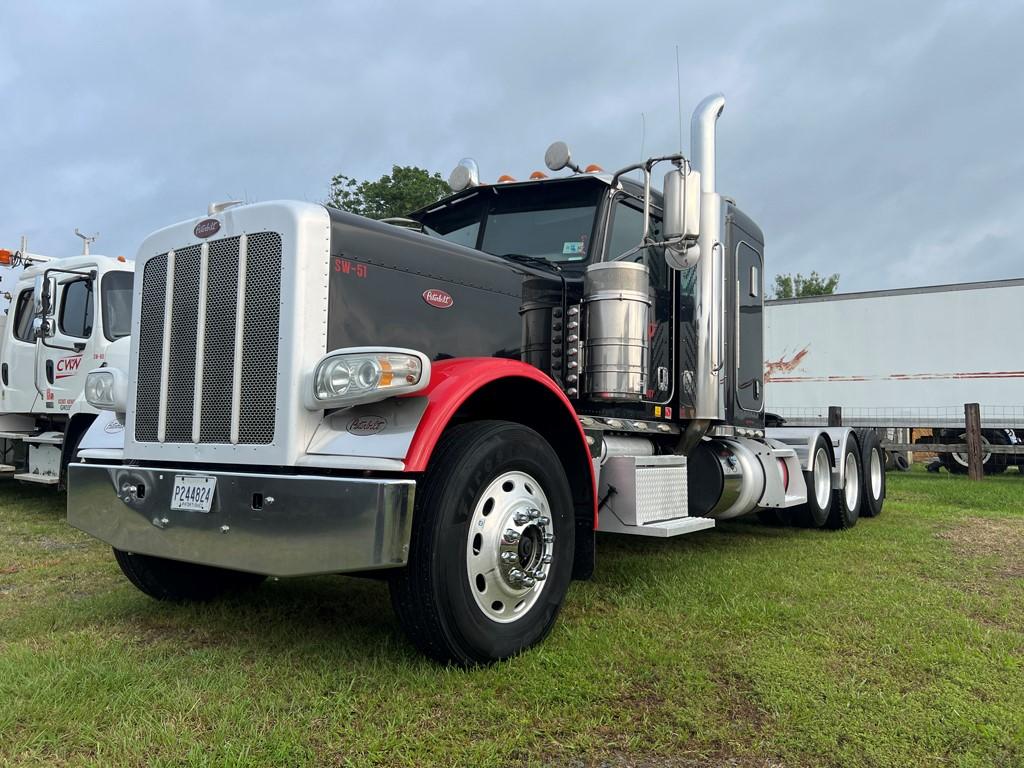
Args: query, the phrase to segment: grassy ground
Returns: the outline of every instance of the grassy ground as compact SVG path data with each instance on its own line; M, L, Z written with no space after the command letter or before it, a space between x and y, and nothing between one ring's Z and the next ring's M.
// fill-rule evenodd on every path
M272 582L250 595L206 606L173 606L150 601L123 580L107 548L64 524L63 497L9 485L0 486L0 765L442 765L1021 766L1024 756L1024 479L1012 472L980 483L920 472L890 477L890 497L882 516L840 533L769 528L743 521L669 542L602 537L595 580L573 585L558 627L542 647L508 663L468 672L438 667L418 657L402 639L381 583L335 577Z

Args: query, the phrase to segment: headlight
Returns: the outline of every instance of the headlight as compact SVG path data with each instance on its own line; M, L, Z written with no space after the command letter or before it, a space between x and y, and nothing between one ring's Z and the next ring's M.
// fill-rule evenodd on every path
M318 363L313 374L306 404L312 410L341 407L381 400L399 394L406 394L426 388L431 373L429 359L423 354L413 350L399 349L351 348L331 352Z
M85 398L90 405L100 410L114 411L123 413L126 409L127 393L127 378L122 370L115 368L100 368L87 373L84 389Z

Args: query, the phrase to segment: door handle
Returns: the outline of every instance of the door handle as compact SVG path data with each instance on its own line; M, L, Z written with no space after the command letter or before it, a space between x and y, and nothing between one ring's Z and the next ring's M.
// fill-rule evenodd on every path
M6 387L8 384L8 363L3 363L0 367L0 380Z
M46 377L49 384L52 385L54 384L54 365L53 361L49 359L45 361Z

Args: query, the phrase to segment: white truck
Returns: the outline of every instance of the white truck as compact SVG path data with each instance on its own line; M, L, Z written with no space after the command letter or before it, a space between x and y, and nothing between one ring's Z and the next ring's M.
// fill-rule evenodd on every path
M983 444L1017 445L1024 436L1024 338L999 310L1019 311L1024 305L1024 278L778 300L765 302L765 374L768 412L781 416L787 424L808 426L826 424L829 406L841 406L843 424L857 427L933 429L935 435L928 442L964 443L964 403L980 403ZM983 453L984 471L993 474L1024 463L1024 454ZM967 472L967 456L961 453L941 453L943 465L953 473Z
M0 265L22 269L11 289L0 339L0 477L55 486L63 483L65 466L79 439L98 413L81 396L87 372L105 363L111 346L130 332L134 264L121 257L114 258L86 253L77 257L53 258L34 256L22 251L0 251Z

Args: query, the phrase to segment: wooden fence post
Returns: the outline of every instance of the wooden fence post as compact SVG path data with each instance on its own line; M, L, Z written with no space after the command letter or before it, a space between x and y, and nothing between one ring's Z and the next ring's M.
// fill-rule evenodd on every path
M842 409L838 406L828 406L828 427L842 427Z
M970 480L982 480L983 476L981 430L980 407L978 403L968 403L964 405L966 432L966 441L968 449L968 472Z

